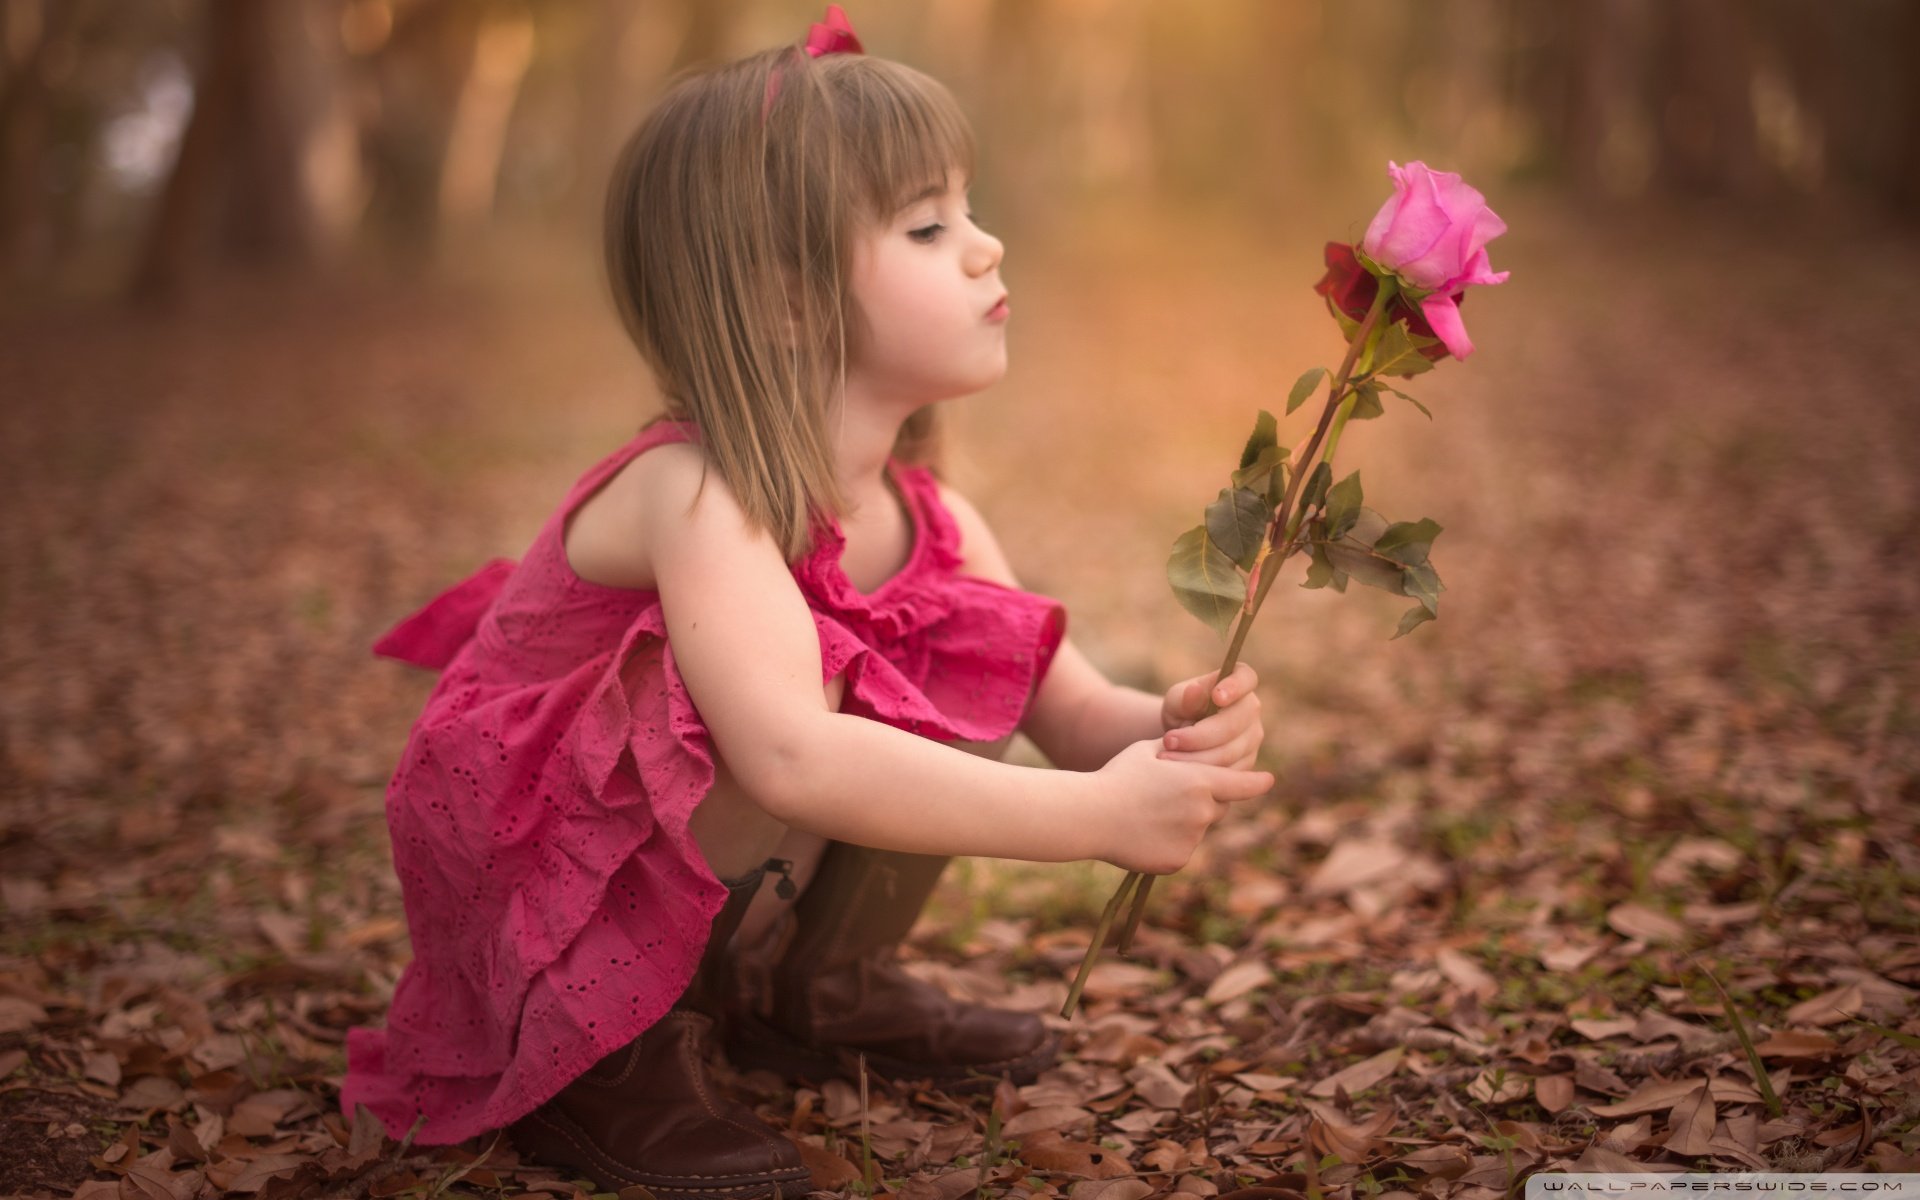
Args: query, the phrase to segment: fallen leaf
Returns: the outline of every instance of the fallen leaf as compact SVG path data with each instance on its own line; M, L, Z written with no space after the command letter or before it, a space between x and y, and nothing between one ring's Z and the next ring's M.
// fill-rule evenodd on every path
M1162 1062L1156 1060L1139 1064L1124 1074L1126 1080L1134 1085L1141 1099L1156 1108L1179 1110L1194 1085L1180 1079Z
M1789 1029L1774 1031L1763 1041L1756 1044L1755 1050L1764 1059L1807 1059L1824 1060L1838 1056L1839 1046L1829 1034Z
M1787 1010L1784 1017L1788 1022L1797 1024L1832 1025L1859 1016L1864 1006L1864 995L1859 983L1855 982L1836 988L1795 1005Z
M1491 975L1466 955L1451 947L1443 947L1436 953L1436 964L1445 976L1459 988L1488 1000L1499 992L1498 984Z
M1206 989L1205 998L1208 1004L1218 1005L1247 994L1272 982L1275 977L1271 968L1265 961L1250 959L1236 963L1222 971Z
M49 1015L42 1006L31 1001L12 996L0 995L0 1034L24 1032L47 1020Z
M1665 1147L1671 1153L1693 1156L1708 1155L1717 1124L1717 1114L1711 1098L1709 1083L1703 1081L1673 1109L1670 1124L1671 1133Z
M1631 1019L1617 1018L1597 1019L1586 1018L1570 1020L1569 1026L1586 1039L1596 1041L1611 1037L1630 1034L1637 1023Z
M1606 917L1607 925L1624 936L1656 943L1682 941L1685 937L1685 927L1673 918L1642 905L1631 901L1618 904L1609 910Z
M1357 1094L1393 1074L1404 1057L1404 1047L1396 1046L1353 1064L1332 1075L1317 1082L1307 1089L1309 1095L1320 1097L1332 1097L1343 1087L1349 1095Z
M278 1153L266 1153L247 1159L228 1159L207 1167L208 1180L228 1192L249 1193L258 1191L276 1176L292 1173L311 1160L306 1156Z
M803 1140L796 1143L813 1185L818 1190L837 1191L862 1178L861 1169L841 1154Z
M1143 1200L1155 1191L1154 1187L1145 1181L1137 1178L1118 1178L1107 1180L1088 1180L1073 1184L1069 1192L1070 1200Z
M1094 1179L1105 1179L1133 1175L1133 1170L1119 1153L1090 1142L1064 1140L1050 1130L1023 1141L1018 1156L1037 1170L1072 1174Z
M902 1186L898 1194L904 1200L957 1200L972 1193L977 1189L979 1181L979 1171L970 1169L962 1169L930 1177L909 1179Z
M1641 1086L1625 1099L1617 1103L1590 1106L1590 1112L1604 1117L1629 1116L1650 1112L1669 1110L1699 1085L1699 1080L1678 1079L1653 1081ZM1725 1077L1717 1076L1711 1081L1710 1097L1718 1103L1758 1103L1761 1097L1752 1088Z
M1483 1069L1468 1085L1467 1091L1470 1096L1484 1104L1501 1104L1525 1098L1533 1090L1531 1077L1508 1070L1500 1073L1500 1077L1496 1080L1496 1068Z
M1534 1083L1535 1098L1544 1110L1557 1115L1571 1105L1574 1094L1574 1079L1566 1074L1536 1076Z
M1343 892L1391 877L1407 859L1407 852L1396 843L1384 840L1348 839L1336 844L1325 859L1314 869L1305 886L1307 895L1322 895Z
M1061 1105L1049 1105L1026 1110L1012 1117L1002 1127L1003 1136L1016 1139L1041 1130L1062 1130L1090 1124L1094 1115L1082 1107Z

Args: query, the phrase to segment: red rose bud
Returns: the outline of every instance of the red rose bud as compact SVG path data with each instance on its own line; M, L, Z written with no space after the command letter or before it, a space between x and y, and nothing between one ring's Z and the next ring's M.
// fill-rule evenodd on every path
M1328 271L1313 289L1326 298L1330 310L1343 313L1356 323L1364 320L1378 291L1378 280L1360 264L1350 244L1326 243L1324 257ZM1386 319L1401 321L1412 334L1431 339L1438 337L1418 306L1408 302L1403 294L1399 294L1388 304ZM1435 363L1448 355L1444 343L1438 341L1421 349L1422 355ZM1454 297L1456 305L1464 300L1464 293Z

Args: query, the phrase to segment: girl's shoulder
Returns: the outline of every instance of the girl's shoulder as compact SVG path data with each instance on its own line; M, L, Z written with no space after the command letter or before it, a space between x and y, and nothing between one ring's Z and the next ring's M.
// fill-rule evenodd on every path
M697 487L704 468L705 452L688 430L660 427L674 423L665 420L648 425L635 440L604 463L598 479L588 475L562 515L560 533L562 554L569 568L580 578L601 586L652 591L658 586L645 514L683 506ZM709 477L708 486L720 481L716 472Z

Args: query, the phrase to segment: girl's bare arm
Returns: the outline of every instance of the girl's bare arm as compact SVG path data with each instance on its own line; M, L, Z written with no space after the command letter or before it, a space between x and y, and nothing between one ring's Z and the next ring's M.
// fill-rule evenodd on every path
M1064 637L1021 728L1053 765L1068 771L1095 771L1130 743L1162 736L1161 697L1111 682L1069 639ZM1024 591L985 519L963 495L942 484L939 492L961 534L961 572Z
M651 556L675 662L722 758L742 787L776 819L811 833L890 850L1061 861L1105 857L1108 851L1092 775L1008 765L865 718L832 711L827 705L817 631L810 611L771 537L749 529L737 501L717 471L710 471L697 499L701 460L697 447L668 444L649 453L665 456L649 474L638 515Z

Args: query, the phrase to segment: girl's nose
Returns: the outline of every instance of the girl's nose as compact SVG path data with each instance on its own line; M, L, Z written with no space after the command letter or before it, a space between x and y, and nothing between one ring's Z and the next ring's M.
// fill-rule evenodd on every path
M1004 248L1000 240L989 232L976 229L974 245L970 249L969 267L974 274L983 274L996 268L1003 258Z

